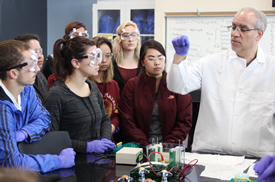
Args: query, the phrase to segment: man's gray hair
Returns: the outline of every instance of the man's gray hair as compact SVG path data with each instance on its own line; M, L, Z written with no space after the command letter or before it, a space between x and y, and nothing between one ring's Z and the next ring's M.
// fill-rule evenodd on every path
M243 8L237 12L235 16L241 12L245 10L246 10L255 14L256 18L255 28L262 29L265 31L267 26L267 18L265 14L261 11L256 8L252 7L247 7Z

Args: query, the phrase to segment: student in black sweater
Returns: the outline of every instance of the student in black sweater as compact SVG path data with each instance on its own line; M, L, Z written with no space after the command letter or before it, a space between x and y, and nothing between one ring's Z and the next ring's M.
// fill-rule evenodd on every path
M110 141L111 137L111 122L108 114L105 109L100 91L95 83L87 79L87 77L97 75L99 68L98 64L102 61L102 53L100 49L97 49L94 42L84 37L75 37L75 38L68 40L61 39L57 40L54 46L54 64L56 80L50 89L49 94L45 102L45 106L52 116L52 130L68 131L72 141L72 146L76 152L85 153L90 153L94 152L103 153L106 151L112 150L116 145Z

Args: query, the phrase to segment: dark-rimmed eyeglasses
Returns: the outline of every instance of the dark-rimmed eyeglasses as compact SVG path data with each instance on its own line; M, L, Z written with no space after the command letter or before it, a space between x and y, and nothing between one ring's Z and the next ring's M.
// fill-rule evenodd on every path
M235 31L236 30L240 33L244 33L254 30L260 30L258 28L252 29L240 28L236 26L230 25L232 26L227 26L228 31Z

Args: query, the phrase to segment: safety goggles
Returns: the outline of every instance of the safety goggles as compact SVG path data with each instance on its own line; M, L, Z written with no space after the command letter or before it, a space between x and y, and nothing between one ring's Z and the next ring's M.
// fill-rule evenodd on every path
M133 32L126 32L125 29L122 29L123 32L120 34L119 35L121 36L121 40L125 40L126 41L130 40L131 37L133 41L135 41L139 39L140 39L140 35L137 29Z
M38 57L37 53L33 50L31 50L32 54L30 57L31 58L27 58L27 60L29 59L30 61L27 61L30 63L27 63L27 65L21 68L23 69L30 72L36 72L37 70Z
M12 69L21 68L27 71L32 72L36 72L37 70L37 64L38 60L37 55L34 50L31 50L32 54L29 58L25 58L24 61L28 61L23 63L12 67L4 70L0 70L1 71L8 71Z
M43 54L43 49L41 48L39 49L33 49L33 51L37 54Z
M87 56L74 57L77 59L86 59L88 60L84 60L88 63L89 63L89 66L99 65L102 61L102 53L101 49L97 48L96 49L87 53Z
M112 59L113 54L112 53L108 53L104 55L103 56L105 60L109 60Z
M76 28L72 28L74 29L70 32L69 36L71 39L77 36L82 36L86 38L89 38L89 35L87 30L83 31L77 31Z
M158 60L160 62L165 61L165 59L166 57L162 55L163 56L156 57L158 58L151 56L147 56L149 57L144 58L144 60L147 60L151 62L156 62Z

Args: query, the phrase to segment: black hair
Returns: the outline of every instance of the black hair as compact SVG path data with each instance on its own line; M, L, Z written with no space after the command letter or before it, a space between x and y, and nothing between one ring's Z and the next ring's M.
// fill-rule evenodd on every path
M31 40L38 40L36 41L40 42L39 36L35 34L22 34L24 35L20 35L14 38L16 39L13 40L23 41L21 42L26 42L26 43Z
M137 69L141 69L144 70L144 68L141 63L144 61L144 58L146 54L148 49L154 49L158 51L164 56L166 57L166 53L164 48L161 43L157 42L159 41L152 40L148 40L144 42L141 47L140 52L138 67L140 67Z

